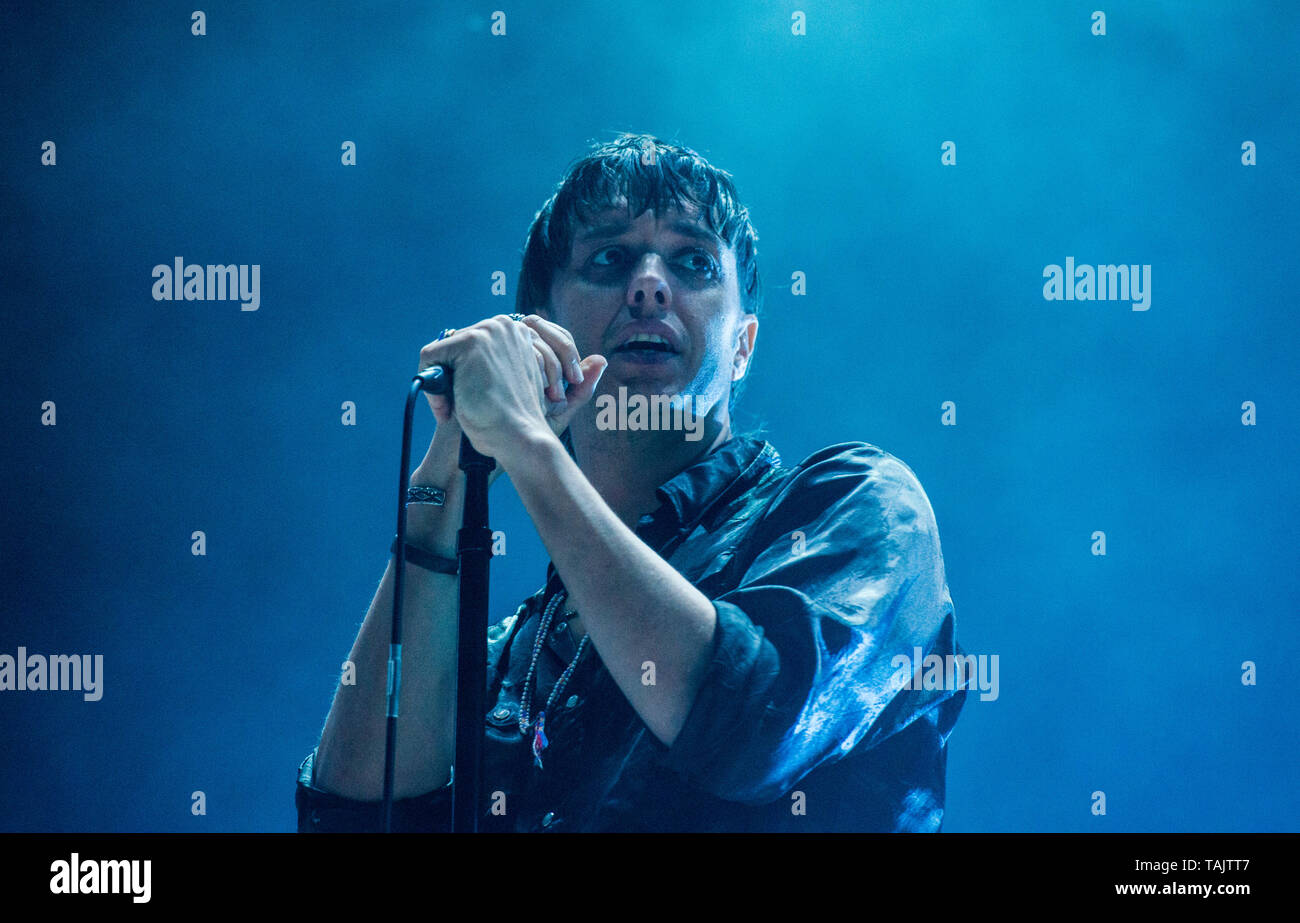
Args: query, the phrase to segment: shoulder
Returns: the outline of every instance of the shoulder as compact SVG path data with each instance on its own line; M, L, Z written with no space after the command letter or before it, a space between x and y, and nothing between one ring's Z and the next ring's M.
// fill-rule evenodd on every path
M769 515L809 515L829 508L838 515L916 521L933 527L934 515L927 496L916 473L898 457L873 444L862 442L848 442L828 446L812 453L793 466L777 468L773 475L774 492L768 510Z
M872 582L897 589L916 581L941 589L945 581L941 544L934 511L918 477L909 466L892 454L872 444L859 442L831 445L813 453L794 466L783 470L754 537L773 554L782 555L794 547L803 567L829 569L844 578Z
M765 475L764 496L752 498L758 508L745 545L740 588L777 585L794 588L812 611L851 626L913 622L918 618L946 612L950 607L937 524L928 499L915 472L895 455L867 442L833 444L812 453L796 464L772 470Z
M829 446L813 453L788 471L765 514L763 531L775 552L795 542L797 563L791 564L835 618L851 625L869 624L901 604L933 613L946 612L950 605L937 523L927 495L914 471L898 457L872 444L857 442Z

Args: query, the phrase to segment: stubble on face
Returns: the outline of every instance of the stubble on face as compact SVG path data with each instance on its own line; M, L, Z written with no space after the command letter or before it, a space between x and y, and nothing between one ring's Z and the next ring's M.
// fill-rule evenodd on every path
M693 204L682 210L671 206L657 217L651 209L632 219L622 201L589 217L590 223L576 222L568 264L556 271L551 288L551 319L571 332L582 354L601 353L611 363L596 393L616 394L621 385L630 393L690 395L703 413L728 400L739 319L741 312L734 250L710 232ZM622 332L648 321L665 324L673 330L682 352L667 363L651 365L622 360L611 354ZM656 288L667 296L663 305L654 301ZM635 300L640 289L643 301Z

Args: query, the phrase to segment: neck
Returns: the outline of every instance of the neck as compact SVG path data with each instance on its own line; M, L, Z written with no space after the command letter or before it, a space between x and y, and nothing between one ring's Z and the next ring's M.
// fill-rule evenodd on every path
M659 503L655 495L657 488L728 441L731 435L725 400L715 405L719 414L705 417L701 439L688 442L679 431L641 431L597 430L593 414L580 414L580 419L573 420L570 428L579 468L609 506L629 528L635 529L640 518L656 509Z

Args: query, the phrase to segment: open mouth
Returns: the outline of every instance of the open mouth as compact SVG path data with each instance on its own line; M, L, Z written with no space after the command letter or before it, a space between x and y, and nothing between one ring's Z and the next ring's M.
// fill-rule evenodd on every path
M676 351L665 338L652 334L637 334L615 349L613 353L626 355L636 358L648 358L672 355L676 355Z

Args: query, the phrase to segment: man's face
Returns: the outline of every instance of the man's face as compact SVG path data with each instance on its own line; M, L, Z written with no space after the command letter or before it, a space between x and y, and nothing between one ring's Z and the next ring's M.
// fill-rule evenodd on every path
M708 412L719 400L725 408L732 380L742 377L755 340L757 319L741 310L735 252L703 224L694 205L683 211L673 207L657 217L650 209L633 220L623 202L592 217L591 224L576 223L569 263L555 272L551 288L549 319L571 331L581 355L602 354L609 362L598 392L616 394L621 384L631 393L692 395L698 412ZM668 342L644 342L646 335ZM628 342L640 333L643 342Z

